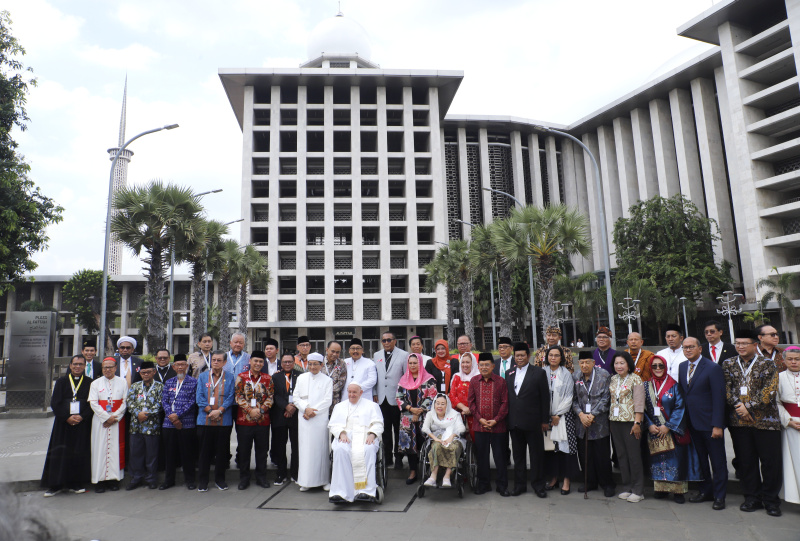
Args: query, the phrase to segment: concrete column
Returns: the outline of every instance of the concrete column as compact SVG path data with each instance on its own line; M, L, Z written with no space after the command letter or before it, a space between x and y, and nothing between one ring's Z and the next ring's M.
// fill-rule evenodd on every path
M445 182L441 182L436 179L444 179L446 176L444 156L445 149L444 140L444 131L441 126L438 93L438 88L433 87L429 89L430 119L430 149L432 158L433 192L433 200L443 203L438 207L443 211L434 213L435 233L435 240L441 239L445 241L449 240L448 228L447 197L447 190ZM446 288L438 287L436 292L437 306L435 317L446 313ZM418 250L413 250L414 254L409 253L410 264L414 270L412 271L417 277L417 288L419 283L419 275L423 272L418 267ZM461 229L469 234L470 227L465 227ZM435 244L432 249L437 249Z
M667 198L680 193L680 181L678 172L674 138L669 103L661 99L655 99L649 104L659 188L659 194L663 197Z
M658 177L653 137L653 131L650 119L649 109L637 108L631 111L631 127L633 134L633 140L639 189L639 200L648 200L659 193Z
M787 18L789 22L789 28L791 37L793 52L797 73L800 73L800 0L785 0L785 4L787 13Z
M479 133L479 153L480 171L481 187L491 187L491 180L488 147L488 130L485 128L480 128ZM493 221L492 214L492 196L505 197L482 189L479 196L482 198L483 220L483 224L488 224ZM509 202L513 205L513 201Z
M457 130L458 152L459 183L460 189L461 219L467 221L471 221L470 206L470 199L468 169L467 152L466 129L459 126ZM462 230L465 239L471 239L470 227L466 226Z
M720 230L720 239L714 243L714 256L717 263L727 260L734 265L731 275L735 278L739 276L733 220L725 163L725 159L719 122L714 83L710 79L698 78L691 82L692 99L697 130L698 145L708 217L716 220Z
M560 194L556 140L554 136L546 136L545 141L546 157L548 174L549 200L550 204L557 204L562 203Z
M279 148L280 122L280 86L276 85L271 87L270 108L270 157L269 180L269 205L268 260L277 266L279 241L279 212L280 192L279 177L280 171ZM296 197L298 221L302 218L302 224L298 223L296 229L297 248L296 257L296 291L306 292L306 267L304 243L305 235L305 206L298 203L304 199L304 194L303 199ZM267 303L268 321L279 321L278 287L267 287ZM297 302L296 313L299 321L305 320L305 303ZM296 190L298 196L305 193L305 186L301 186L298 179ZM213 275L209 280L209 288L216 296L216 288L212 285ZM298 149L301 143L300 138L300 132L298 132ZM302 142L303 148L307 147L304 136ZM305 162L302 166L305 172ZM298 102L300 97L298 88ZM303 117L302 122L307 122ZM298 123L302 120L298 117ZM298 163L298 169L302 165ZM214 303L218 303L215 297Z
M692 201L703 215L707 215L703 188L703 180L700 167L693 110L692 105L691 95L688 91L681 88L675 88L670 91L669 95L675 141L676 155L681 189L681 193Z
M120 306L120 328L119 326L120 335L127 335L129 327L128 318L129 320L128 313L130 284L123 284L122 286ZM109 318L108 325L111 333L112 332L114 319L115 319L113 311ZM101 346L104 338L100 336L98 338L98 356L101 352ZM140 342L145 343L145 337L140 337ZM144 295L148 294L145 287Z
M529 137L528 152L529 150L529 160L532 168L533 198L533 204L543 208L544 205L544 198L542 184L542 175L540 157L540 153L539 138L537 134L531 134Z
M616 148L617 169L619 176L619 187L620 191L622 216L626 218L630 216L629 208L639 200L639 189L637 173L635 150L631 120L626 117L619 117L613 120L614 139Z
M576 209L588 218L588 214L587 201L585 195L585 185L584 183L582 202L579 193L575 153L582 153L583 150L574 146L571 140L564 139L561 143L562 153L562 159L564 178L565 204L571 209ZM584 258L578 255L571 258L575 274L580 274L584 273ZM582 168L581 170L582 182L584 182ZM584 166L581 161L581 168ZM588 234L591 235L591 229Z
M597 156L600 163L602 178L603 197L607 231L610 243L613 236L613 231L616 220L622 217L622 209L620 191L620 181L617 168L617 161L613 130L607 126L600 126L597 130L599 152ZM616 260L611 249L611 265L616 266Z
M598 194L596 189L595 172L593 165L590 159L584 157L585 184L587 193L588 210L591 230L598 233L594 238L593 247L592 266L590 270L594 270L603 268L602 250L598 239L601 238L599 232L600 223L597 205L598 198L602 198L602 193ZM598 140L596 134L591 132L582 135L582 141L595 156L599 156Z
M360 114L361 108L359 87L354 86L350 88L351 116L350 122L351 128L351 172L352 192L351 196L352 216L360 216L362 203L361 194L361 137ZM359 219L353 219L351 228L352 234L352 250L353 266L352 270L353 282L353 319L357 321L363 320L363 269L360 263L363 259L362 230L363 222Z
M514 195L524 203L525 203L524 169L524 164L522 150L522 139L520 131L512 131L510 135L513 182L514 188Z

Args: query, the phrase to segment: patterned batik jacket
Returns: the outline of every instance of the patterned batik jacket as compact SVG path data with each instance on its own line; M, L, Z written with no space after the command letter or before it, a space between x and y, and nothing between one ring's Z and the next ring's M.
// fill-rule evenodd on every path
M726 384L726 398L730 409L728 421L728 427L747 427L766 430L781 430L777 401L777 394L779 378L779 370L775 363L757 354L748 364L738 356L724 360L722 366ZM734 407L743 402L754 421L741 420ZM742 387L746 387L747 393L742 395ZM742 369L749 372L746 378Z
M130 421L129 430L130 434L159 435L161 427L161 419L160 414L162 407L161 403L163 390L163 385L159 382L153 381L149 388L145 388L143 380L133 383L128 391L126 402L127 411L130 413ZM145 410L148 414L144 422L138 421L138 414Z

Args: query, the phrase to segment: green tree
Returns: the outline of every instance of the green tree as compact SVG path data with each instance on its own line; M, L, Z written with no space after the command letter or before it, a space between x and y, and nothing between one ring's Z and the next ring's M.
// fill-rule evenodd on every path
M203 227L202 208L199 198L187 187L181 187L156 180L147 185L121 188L114 196L113 207L116 212L112 219L111 232L138 257L144 250L144 275L147 279L146 293L147 303L146 341L149 350L164 344L167 324L167 309L165 285L171 247L176 246L176 256L186 244L190 243Z
M472 230L472 238L469 251L472 275L485 276L487 272L498 272L498 280L496 286L499 292L499 309L497 315L499 326L499 336L511 337L514 317L511 273L513 272L513 266L504 261L495 241L495 235L504 234L502 230L510 227L510 223L505 220L499 220L487 225L476 226Z
M453 316L455 309L455 296L454 292L459 284L459 280L457 264L451 253L449 245L440 247L433 259L425 267L425 271L428 276L427 285L428 291L435 291L438 285L442 285L446 288L447 320L447 340L452 348L456 340Z
M774 278L762 278L757 283L757 288L767 287L771 289L761 297L761 305L765 307L770 301L777 301L783 331L789 330L789 320L795 318L796 310L792 302L792 297L796 297L800 296L800 292L796 289L792 290L792 284L799 274L792 272L781 274L776 267L772 267L772 271L776 274Z
M180 259L189 263L191 268L191 276L192 306L190 335L196 343L199 339L199 335L206 332L206 327L210 322L204 318L205 292L205 279L206 273L214 274L219 266L219 250L223 241L222 236L228 233L227 225L215 220L207 221L203 220L195 237L184 245Z
M75 315L77 323L90 334L98 334L100 324L100 309L102 290L102 271L84 269L77 272L65 283L62 289L62 295L64 303ZM119 307L121 297L119 287L109 278L107 292L107 305L106 318L109 322L113 317L112 312ZM113 350L110 332L107 325L104 341L106 345L105 351Z
M578 331L579 327L584 334L590 330L593 322L595 309L593 303L594 299L589 290L590 285L597 280L597 275L591 272L575 276L565 274L557 275L554 281L555 295L557 300L571 303L569 318L571 322L573 337L577 343ZM563 340L568 341L565 335Z
M15 127L24 132L29 120L25 108L29 86L36 86L36 80L31 75L32 69L24 66L19 59L26 52L11 33L11 20L8 11L1 11L0 16L0 294L13 287L13 281L18 280L27 272L35 270L39 265L32 259L33 254L45 248L47 244L46 226L61 222L63 209L51 199L43 195L28 176L31 168L17 152L18 143L13 139L11 133Z
M266 258L252 245L247 245L244 249L237 275L238 279L239 308L238 323L238 329L240 333L246 333L248 321L248 291L251 286L256 289L266 289L271 280L271 277Z
M678 322L680 318L680 297L687 297L687 311L706 294L716 296L731 286L730 263L724 261L718 265L714 260L712 243L719 238L717 222L701 215L696 206L689 200L680 194L668 199L657 196L630 206L630 218L621 218L616 222L613 233L618 268L616 280L622 284L640 284L650 295L646 302L642 297L643 317L651 317L660 325L666 322Z
M230 324L230 313L233 302L236 297L239 280L239 271L244 255L237 242L233 240L224 240L218 253L220 261L219 273L214 275L217 280L217 286L219 305L219 347L227 347L231 337Z

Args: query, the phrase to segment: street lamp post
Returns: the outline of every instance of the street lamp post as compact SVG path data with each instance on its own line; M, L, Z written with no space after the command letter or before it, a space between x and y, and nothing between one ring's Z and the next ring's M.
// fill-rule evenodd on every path
M716 299L721 302L721 308L717 309L717 313L728 317L729 324L730 340L733 341L734 337L734 330L732 320L732 315L739 314L742 310L741 305L737 308L735 304L737 297L744 298L742 294L735 293L732 291L724 291L722 296Z
M566 321L566 318L568 303L563 303L560 301L553 301L556 319L556 323L560 328L562 323ZM566 343L566 332L563 335Z
M490 268L489 279L490 277L490 288L491 300L490 304L491 308L491 316L493 339L493 349L497 350L497 341L496 322L494 300L495 299L493 281L493 273ZM456 219L454 221L467 225L471 227L477 227L476 224L464 220Z
M209 283L208 260L208 248L206 247L205 281L204 304L204 318L205 332L209 332L209 307L208 303ZM224 223L223 226L225 226L244 221L244 218L239 219Z
M538 348L536 312L535 305L535 296L532 263L532 258L529 254L528 259L529 281L530 292L532 331L533 349L537 350ZM520 200L509 193L494 189L493 188L483 187L483 190L500 194L510 198L514 201L522 208L525 206Z
M632 333L632 320L639 318L639 307L640 301L633 299L629 296L627 296L622 300L626 301L623 303L618 303L622 310L619 317L627 322L629 334Z
M107 205L103 268L102 279L100 323L99 333L103 346L103 355L105 355L105 347L106 343L105 334L107 302L107 292L108 274L109 256L111 236L110 225L112 209L114 176L115 168L120 155L127 146L137 139L146 135L164 130L171 130L180 126L177 124L172 124L141 132L124 143L117 151L112 161L110 173Z
M557 134L567 138L579 145L589 156L593 164L595 175L595 183L597 199L597 204L599 216L602 248L603 252L605 278L608 315L612 334L614 334L614 312L611 288L610 265L610 261L608 237L602 193L602 188L600 170L595 157L588 147L582 141L568 133L543 126L539 126L540 129L548 133Z
M688 299L685 297L680 297L679 299L681 302L683 316L684 324L684 336L687 337L689 336L688 331L688 322L686 312L685 301Z
M175 236L173 230L172 235L172 246L170 252L170 276L168 298L168 325L167 348L170 354L172 354L174 321L174 279L175 257ZM197 194L196 197L201 197L208 194L222 192L222 189L216 189Z

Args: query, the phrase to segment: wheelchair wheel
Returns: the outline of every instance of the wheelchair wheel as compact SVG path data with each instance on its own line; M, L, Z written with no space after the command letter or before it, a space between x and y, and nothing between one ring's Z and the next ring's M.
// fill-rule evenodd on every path
M382 504L384 500L384 491L382 487L378 485L376 493L376 499L378 504Z
M467 475L470 487L470 488L475 489L477 485L477 462L474 450L474 446L472 444L469 449L467 465Z
M464 489L463 484L459 483L457 489L458 494L459 498L463 499L464 495Z
M421 498L423 498L425 495L425 487L424 485L420 485L417 490L417 495Z

